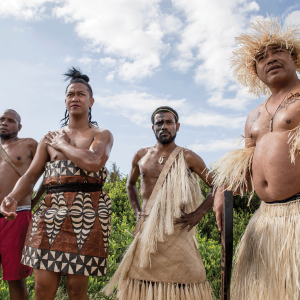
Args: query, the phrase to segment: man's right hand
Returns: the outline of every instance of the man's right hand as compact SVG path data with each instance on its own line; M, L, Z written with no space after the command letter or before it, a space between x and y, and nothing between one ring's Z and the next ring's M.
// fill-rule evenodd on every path
M14 220L17 216L16 212L17 206L17 202L11 197L8 196L4 198L1 204L1 212L4 217L8 220L10 221Z
M216 218L217 226L220 232L222 229L222 221L223 203L224 193L224 189L223 187L219 187L215 194L214 201L214 206L213 211L215 214Z

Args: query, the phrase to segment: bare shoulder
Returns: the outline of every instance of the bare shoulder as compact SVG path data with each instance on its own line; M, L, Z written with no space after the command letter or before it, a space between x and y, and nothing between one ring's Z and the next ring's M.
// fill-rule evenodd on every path
M187 163L192 163L195 159L200 160L198 159L202 160L202 158L197 154L191 150L186 148L183 151L184 155L184 157Z
M144 147L146 148L142 148L137 151L134 156L134 159L137 163L140 160L151 151L153 147Z
M38 143L35 139L31 138L24 138L19 141L25 146L31 149L31 148L36 149L38 144Z
M262 111L264 104L265 106L264 102L258 106L250 112L246 120L245 127L246 129L250 124L250 123L255 121L255 119L259 117Z
M113 139L113 135L112 134L109 130L101 128L94 126L91 128L93 132L95 138L102 139L108 139L112 140Z

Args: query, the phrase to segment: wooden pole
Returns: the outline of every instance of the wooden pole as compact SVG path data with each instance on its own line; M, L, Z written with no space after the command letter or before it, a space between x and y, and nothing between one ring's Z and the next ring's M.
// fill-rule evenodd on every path
M233 195L231 191L225 191L224 194L223 206L222 221L222 226L221 239L222 249L221 270L221 300L230 300L230 284L232 264L233 246Z

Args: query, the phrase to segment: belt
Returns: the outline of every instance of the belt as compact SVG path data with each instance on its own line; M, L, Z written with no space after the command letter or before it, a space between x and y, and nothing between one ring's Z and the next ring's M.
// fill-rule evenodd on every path
M30 211L31 209L31 205L25 205L21 206L18 206L16 210L16 212L26 211ZM4 217L1 212L0 210L0 218Z
M103 184L101 183L88 183L70 182L72 183L68 183L56 185L52 185L46 186L46 193L48 194L52 193L71 192L83 192L87 193L92 192L102 191Z
M276 204L287 203L292 201L299 200L300 198L300 193L298 193L286 199L280 201L268 202L265 203L269 204Z

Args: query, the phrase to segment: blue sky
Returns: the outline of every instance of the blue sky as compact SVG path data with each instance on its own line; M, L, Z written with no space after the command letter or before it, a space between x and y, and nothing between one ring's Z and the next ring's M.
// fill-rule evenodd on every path
M282 22L300 22L300 1L194 0L68 0L58 1L36 0L1 0L0 5L0 30L1 42L0 53L1 111L11 107L21 114L23 127L19 137L32 137L39 141L47 131L58 129L65 110L64 100L66 84L62 75L70 66L78 66L88 75L95 95L95 104L92 111L93 118L103 128L109 129L114 134L114 144L108 166L115 161L122 173L128 174L134 153L140 148L153 145L156 141L151 129L150 117L153 110L160 105L168 105L178 110L181 126L176 140L178 145L185 146L199 154L208 165L234 146L234 139L244 132L244 124L248 113L265 99L251 97L247 92L236 85L229 68L229 58L235 45L234 38L240 32L247 30L249 21L257 17L278 16Z

